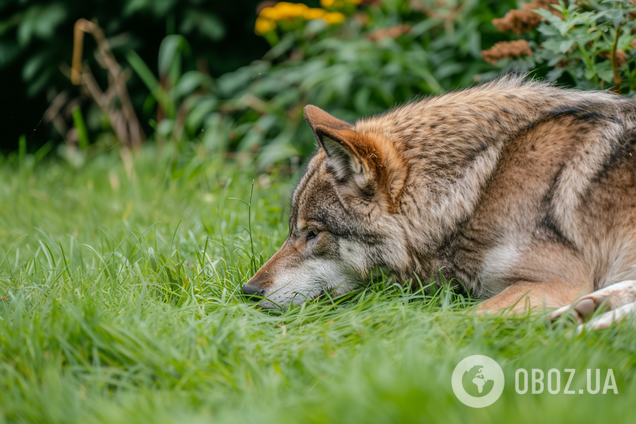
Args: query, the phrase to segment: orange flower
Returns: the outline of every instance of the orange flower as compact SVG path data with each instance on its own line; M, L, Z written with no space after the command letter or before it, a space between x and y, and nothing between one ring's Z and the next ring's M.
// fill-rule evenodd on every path
M326 23L332 25L332 24L336 24L344 22L345 18L345 17L342 13L338 12L332 12L325 14L322 18Z
M305 11L309 9L307 5L301 3L279 2L273 6L264 8L260 11L259 16L273 21L277 21L293 19L302 16Z
M363 0L320 0L320 5L325 8L336 7L340 8L340 7L344 6L345 3L348 3L357 5L361 4Z
M264 18L274 20L276 19L278 15L276 10L275 7L264 7L260 12L258 16Z
M318 8L309 8L303 12L303 18L306 20L313 20L323 18L327 13L324 9Z
M255 28L255 33L258 35L262 35L270 31L274 30L277 26L275 22L269 19L260 16L256 19Z
M277 11L278 15L276 20L291 19L298 17L302 15L304 11L308 9L307 5L300 3L280 2L273 8Z

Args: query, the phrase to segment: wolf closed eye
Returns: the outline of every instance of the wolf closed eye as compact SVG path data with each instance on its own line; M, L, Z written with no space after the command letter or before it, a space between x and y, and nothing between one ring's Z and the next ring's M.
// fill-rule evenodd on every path
M257 290L266 298L259 303L264 307L282 307L312 299L327 290L337 296L361 286L377 266L389 268L403 283L418 278L423 282L441 272L447 281L457 277L474 295L488 299L481 309L557 308L574 302L578 297L636 277L636 111L634 100L604 92L585 92L563 89L517 77L509 77L478 87L410 103L383 114L348 124L311 105L303 112L319 147L293 194L289 236L280 249L246 284L246 291ZM617 295L616 307L636 302L636 290L621 289ZM320 231L313 217L321 217L321 224L330 231Z
M311 229L308 231L307 238L308 241L313 239L318 236L319 232L317 229Z

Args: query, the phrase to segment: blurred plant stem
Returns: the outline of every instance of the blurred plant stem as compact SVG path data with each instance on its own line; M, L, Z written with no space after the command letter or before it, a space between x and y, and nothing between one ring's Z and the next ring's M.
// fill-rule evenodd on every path
M95 102L104 114L108 116L109 122L119 141L126 147L139 148L145 137L138 120L127 91L126 83L130 76L130 70L123 70L115 58L101 28L96 24L85 19L80 19L75 23L73 60L71 78L73 84L82 85L83 89ZM84 33L90 33L95 38L97 45L96 57L100 66L108 72L108 81L109 85L105 92L101 89L87 66L82 66L82 56Z

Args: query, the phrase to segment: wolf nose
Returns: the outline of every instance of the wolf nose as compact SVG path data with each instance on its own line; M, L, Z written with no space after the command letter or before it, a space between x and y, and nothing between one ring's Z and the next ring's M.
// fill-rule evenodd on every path
M257 289L253 287L248 283L249 284L245 284L242 288L243 293L248 296L250 297L257 296L263 297L263 293Z

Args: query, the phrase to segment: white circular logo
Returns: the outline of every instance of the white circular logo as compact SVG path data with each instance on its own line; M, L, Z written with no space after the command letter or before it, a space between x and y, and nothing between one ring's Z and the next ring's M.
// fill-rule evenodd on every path
M457 398L466 405L473 408L481 408L489 406L499 399L503 391L505 382L503 371L497 362L488 356L480 355L472 355L459 362L455 368L452 375L452 388Z

